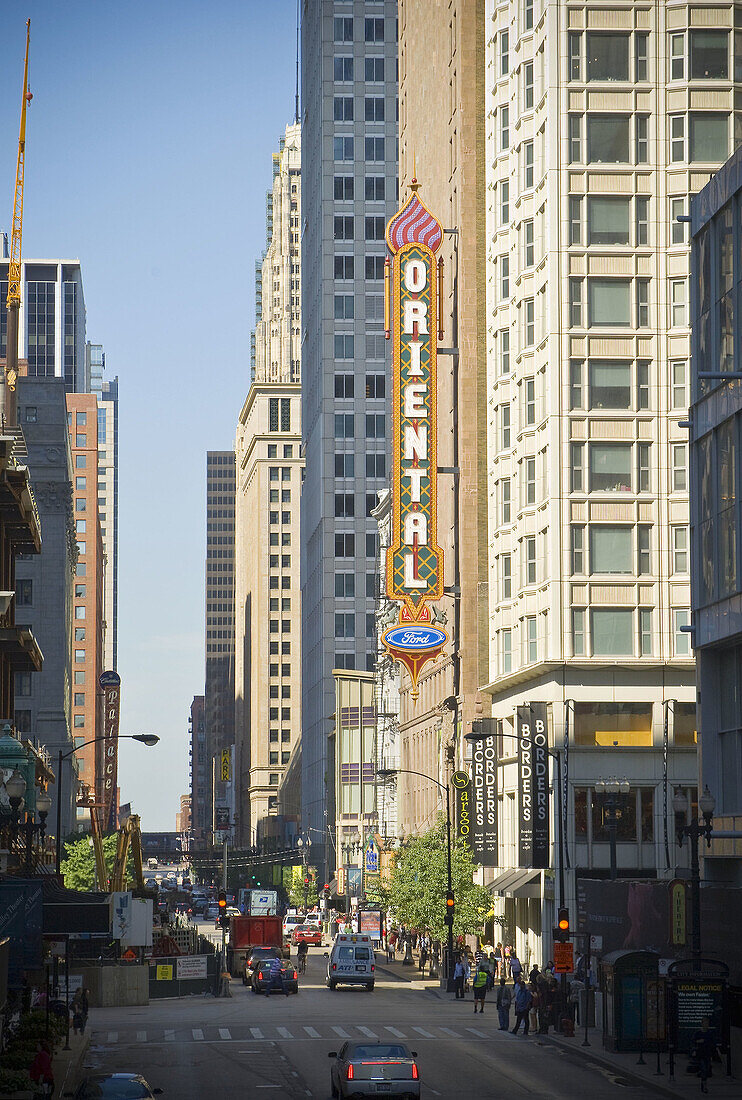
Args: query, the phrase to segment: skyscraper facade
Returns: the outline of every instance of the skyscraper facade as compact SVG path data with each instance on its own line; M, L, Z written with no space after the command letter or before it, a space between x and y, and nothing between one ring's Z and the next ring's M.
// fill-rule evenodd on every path
M263 255L257 300L253 379L238 424L235 447L237 472L235 535L235 766L238 792L237 843L244 846L282 840L286 824L279 810L278 792L292 751L301 739L301 617L299 518L303 463L301 452L300 346L301 334L300 269L301 169L299 124L288 125L273 163L273 183L267 204L266 249Z
M207 451L207 532L205 618L206 632L205 673L205 721L207 749L209 757L209 819L207 826L210 841L218 816L222 821L226 810L231 822L234 811L232 792L232 763L223 771L222 753L226 752L232 762L234 742L234 665L235 645L234 622L235 455L233 451Z
M334 818L334 806L328 806L327 738L336 701L332 668L372 668L375 657L374 593L377 541L372 510L387 478L388 395L383 299L384 227L397 202L397 6L394 0L307 0L302 12L302 426L306 465L301 518L302 590L302 792L304 828L312 829L313 855L327 867L327 835Z
M118 377L108 380L104 379L105 355L102 345L88 342L86 346L86 373L91 391L98 397L98 435L99 453L98 476L98 503L104 551L104 667L110 671L117 668L118 566Z
M193 845L196 849L206 848L210 828L209 789L209 761L206 740L204 705L204 696L194 696L190 708L188 729L190 740L190 781L191 833Z

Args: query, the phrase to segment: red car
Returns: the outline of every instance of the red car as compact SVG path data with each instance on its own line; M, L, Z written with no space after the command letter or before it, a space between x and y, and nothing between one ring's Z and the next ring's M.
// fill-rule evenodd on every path
M292 937L292 942L295 946L302 942L306 942L308 945L321 946L322 942L322 933L320 925L302 925L295 928Z

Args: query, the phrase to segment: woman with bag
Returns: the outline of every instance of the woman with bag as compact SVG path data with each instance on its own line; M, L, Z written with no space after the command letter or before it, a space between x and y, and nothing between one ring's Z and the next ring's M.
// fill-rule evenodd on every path
M28 1074L35 1085L35 1100L45 1097L52 1097L54 1089L54 1079L50 1044L44 1039L40 1039L38 1046L38 1050Z

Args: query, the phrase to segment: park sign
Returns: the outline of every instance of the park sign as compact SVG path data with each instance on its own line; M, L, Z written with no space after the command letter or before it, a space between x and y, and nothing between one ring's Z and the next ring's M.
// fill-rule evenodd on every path
M437 343L440 336L440 287L441 261L435 258L443 239L443 228L417 195L419 185L413 177L408 198L387 226L386 237L391 258L385 264L385 335L392 340L392 411L393 433L392 472L392 525L386 565L386 597L401 604L398 625L385 632L382 639L391 656L405 665L412 679L412 700L418 699L418 677L423 666L441 652L449 639L445 631L431 624L431 602L443 596L443 552L437 542Z

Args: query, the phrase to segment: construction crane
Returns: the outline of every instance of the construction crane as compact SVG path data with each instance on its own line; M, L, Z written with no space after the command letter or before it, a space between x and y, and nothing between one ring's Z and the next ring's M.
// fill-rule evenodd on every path
M124 890L126 886L126 866L128 853L131 846L133 857L135 881L139 891L144 891L143 863L141 842L140 821L139 815L130 815L125 823L119 828L115 861L110 886L111 892Z
M8 275L7 310L7 340L4 384L2 398L2 428L17 426L17 404L16 385L18 374L18 336L22 273L21 254L23 213L26 117L27 104L33 99L28 84L28 74L30 31L30 18L26 24L27 30L20 126L14 200L11 245Z

